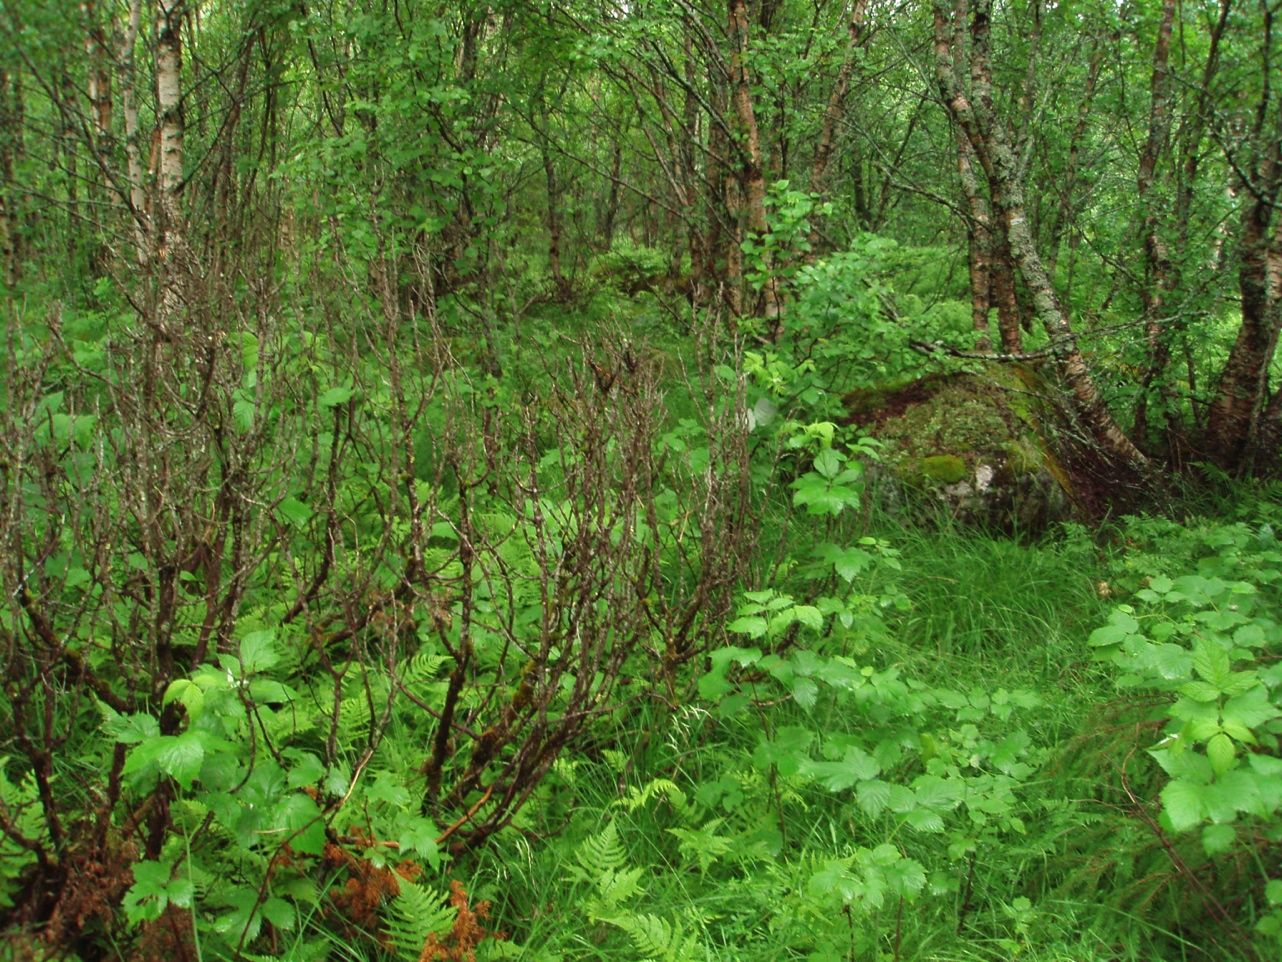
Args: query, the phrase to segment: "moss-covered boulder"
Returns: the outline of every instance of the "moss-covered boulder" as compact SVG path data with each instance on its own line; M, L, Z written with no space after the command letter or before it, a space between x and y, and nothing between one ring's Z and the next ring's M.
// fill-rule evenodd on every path
M937 374L912 382L855 392L845 398L851 420L885 443L883 462L875 472L875 486L883 500L909 510L942 509L960 521L1008 530L1035 531L1073 514L1074 496L1071 481L1055 452L1055 416L1042 399L1052 393L1029 368L995 365L967 373Z

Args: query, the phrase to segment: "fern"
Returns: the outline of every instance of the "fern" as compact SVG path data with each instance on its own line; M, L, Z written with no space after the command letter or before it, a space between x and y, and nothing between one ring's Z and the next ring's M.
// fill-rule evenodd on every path
M10 758L0 756L0 810L7 822L28 838L44 839L44 821L39 803L34 774L28 770L17 783L9 781L5 771ZM26 868L37 859L35 855L0 833L0 908L13 907L12 893L18 891L21 876Z
M717 834L717 830L725 820L717 816L698 829L689 829L675 828L666 830L679 839L679 850L684 857L696 859L701 873L706 873L709 867L719 858L734 851L734 838Z
M399 679L404 687L416 692L436 680L442 667L451 661L450 657L431 650L428 645L424 645L407 661L400 666Z
M589 917L603 919L643 892L639 881L643 872L643 868L628 868L626 853L619 838L616 824L611 820L601 832L584 840L575 852L575 859L578 864L570 870L573 880L587 882L595 889L594 895L585 901L585 909Z
M675 783L667 779L657 778L652 780L640 789L630 787L628 796L615 802L616 806L625 807L629 814L644 806L657 797L662 796L680 813L686 813L689 807L686 795Z
M670 922L657 916L645 914L619 916L602 920L622 930L628 935L639 955L655 962L694 962L707 956L694 932L687 934L680 922Z
M401 879L398 893L388 905L385 922L388 939L401 958L414 962L420 958L425 943L431 934L444 935L452 929L457 910L446 902L445 897L436 890Z
M590 878L601 872L613 872L626 866L627 857L618 835L617 825L611 820L601 832L585 839L578 847L575 853L575 859L585 876Z

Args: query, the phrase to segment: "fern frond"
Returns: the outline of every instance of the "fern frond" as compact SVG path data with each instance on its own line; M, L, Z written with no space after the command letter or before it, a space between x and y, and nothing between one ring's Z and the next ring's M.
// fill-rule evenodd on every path
M575 859L578 864L590 877L608 872L615 872L626 866L627 856L619 837L616 823L612 819L602 831L585 839L578 847L575 853Z
M388 939L400 957L410 962L418 962L428 937L433 934L444 935L451 930L458 910L448 903L443 894L431 888L402 879L399 882L399 892L388 904L385 922Z
M601 832L585 839L575 851L576 866L571 868L571 878L592 885L596 893L587 903L587 915L595 918L604 917L616 911L623 904L642 893L640 881L644 869L627 867L627 854L619 838L616 824L611 820Z
M687 934L680 922L670 922L657 916L646 914L620 916L602 920L620 929L628 935L639 955L654 962L694 962L706 956L696 935L692 933Z
M451 660L448 656L433 651L425 644L415 655L401 665L399 671L399 680L407 688L416 692L430 683L440 674L441 668Z
M671 828L666 831L680 839L679 850L684 857L696 859L701 873L705 873L714 862L734 850L734 840L731 836L718 835L717 830L723 822L723 818L715 817L698 829Z
M675 783L668 779L655 778L639 789L635 787L630 788L627 798L617 800L614 805L624 807L630 813L644 806L657 797L662 796L679 812L684 814L688 809L688 801L686 795Z

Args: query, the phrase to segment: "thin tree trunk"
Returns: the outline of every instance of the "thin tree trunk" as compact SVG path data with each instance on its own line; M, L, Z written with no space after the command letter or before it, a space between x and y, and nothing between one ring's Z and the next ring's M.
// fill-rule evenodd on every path
M153 208L154 236L157 259L163 267L162 326L173 319L178 300L176 268L186 244L179 197L183 185L184 147L185 126L181 85L182 67L182 25L186 0L157 0L156 17L156 52L155 57L158 127L157 189L158 201Z
M997 310L997 316L999 335L1003 350L1009 353L1018 353L1022 351L1022 331L1024 324L1024 316L1018 300L1015 283L1015 270L1006 218L998 217L994 219L991 235L992 247L989 257L989 265L992 287L992 301ZM994 193L995 199L1000 195Z
M1142 378L1134 413L1134 434L1143 444L1148 432L1148 405L1153 384L1164 384L1170 353L1169 341L1163 327L1162 315L1171 286L1171 264L1170 253L1161 235L1161 216L1152 192L1157 164L1168 147L1172 109L1172 80L1169 68L1169 53L1175 10L1175 0L1164 0L1153 59L1149 129L1146 141L1141 153L1137 176L1137 192L1144 215L1142 233L1145 258L1145 279L1141 290L1142 322L1149 350L1148 364ZM1171 424L1173 395L1170 390L1159 388L1165 406L1164 417L1167 424Z
M728 170L729 142L723 124L709 122L708 163L706 177L704 259L701 274L706 283L715 283L718 278L724 281L723 297L731 314L736 315L741 312L741 257L732 225L737 221L729 206L732 179ZM728 97L724 83L713 65L709 64L709 98L714 116L725 116Z
M1079 178L1081 148L1087 132L1095 92L1104 59L1105 45L1097 40L1094 45L1088 68L1085 91L1079 104L1077 120L1070 139L1067 159L1055 216L1050 231L1050 237L1047 249L1047 270L1053 279L1056 275L1059 251L1064 234L1074 222L1075 196Z
M692 32L687 26L684 37L684 63L685 81L682 117L683 133L681 140L686 195L684 201L686 208L692 211L699 196L699 172L695 146L700 143L700 107L696 93L697 62L695 58ZM703 249L704 243L697 217L687 215L685 219L686 242L690 259L690 294L697 302L705 257Z
M972 328L977 334L977 348L987 351L991 346L989 314L993 281L991 254L993 244L991 214L987 200L982 192L976 175L974 151L964 132L958 126L957 137L958 169L962 191L969 213L967 224L968 266L971 296Z
M548 251L549 269L553 282L556 298L561 301L568 299L569 285L563 272L561 260L562 227L561 206L561 191L551 151L545 142L541 149L547 197L546 210L546 225L548 233Z
M612 249L620 201L620 182L622 158L622 136L614 141L612 158L609 189L602 218L601 235L601 245L603 250L608 252Z
M760 134L753 105L747 61L749 41L749 23L745 0L729 0L729 32L731 39L731 99L739 127L738 162L736 166L741 191L746 231L761 237L767 232L768 226L765 207L766 187L760 144ZM769 323L772 336L780 314L780 306L774 278L769 276L772 268L768 256L762 268L767 277L759 303L759 313Z
M856 52L864 41L864 29L868 0L855 0L848 21L848 41L845 55L824 111L810 174L810 192L822 197L826 195L827 174L834 148L836 128L844 113L845 103L856 63ZM810 233L809 241L812 254L819 252L821 237L816 219Z
M141 25L142 0L131 0L129 18L117 52L120 73L121 111L123 117L128 191L127 204L134 236L135 256L139 265L144 266L149 263L151 251L151 219L149 215L143 176L141 137L138 106L136 98L136 63L135 50Z
M0 281L7 287L12 287L17 281L17 242L19 225L14 202L15 141L18 131L18 120L16 108L16 91L7 72L0 68Z
M112 109L111 76L108 67L109 51L104 32L94 0L84 0L80 6L85 21L86 33L84 46L88 68L88 93L95 135L102 141L110 142L112 126Z

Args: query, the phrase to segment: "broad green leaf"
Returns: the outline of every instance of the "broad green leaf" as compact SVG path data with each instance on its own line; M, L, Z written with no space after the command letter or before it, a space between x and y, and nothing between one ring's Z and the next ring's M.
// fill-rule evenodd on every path
M297 792L290 795L278 806L275 819L278 827L285 830L291 848L300 853L310 855L321 855L326 841L326 823L320 808L310 796L302 792ZM272 844L277 842L273 837Z
M822 630L823 624L823 616L817 607L806 605L797 605L794 610L796 620L802 624L817 631Z
M276 897L272 897L265 900L262 907L262 914L275 928L287 931L293 930L298 923L298 914L294 906L286 900Z
M292 763L288 769L287 783L290 788L298 788L317 785L325 774L325 767L322 760L314 753L297 749L286 749L281 755Z
M279 513L287 522L296 527L304 525L313 515L312 510L303 502L291 496L282 500L278 507Z
M1202 842L1203 848L1207 855L1214 856L1222 854L1229 850L1236 838L1236 829L1230 824L1207 825L1202 831Z
M1228 700L1223 707L1222 716L1226 723L1231 721L1253 730L1266 722L1278 717L1282 713L1269 699L1267 690L1261 685L1243 694Z
M351 387L340 386L331 388L320 395L317 400L320 407L327 408L331 408L348 402L352 397L354 392Z
M121 715L103 705L106 718L103 729L114 741L128 745L140 744L160 736L159 722L151 715L143 713L136 713L129 715Z
M857 802L860 808L871 817L876 817L886 810L890 797L890 784L884 781L876 779L859 783L856 790Z
M280 660L280 654L276 647L274 629L249 632L240 642L240 666L246 676L273 668Z
M401 821L400 833L397 840L401 853L413 853L423 859L433 868L439 867L442 859L436 839L440 833L437 827L431 820L421 816L412 816Z
M1164 810L1175 832L1186 831L1199 823L1205 818L1207 809L1204 794L1207 788L1181 779L1174 779L1162 790L1161 795Z
M172 777L185 790L189 790L200 772L205 756L205 746L200 733L188 731L176 736L162 738L157 740L160 744L156 754L156 764L160 771Z
M844 457L838 452L831 448L825 448L814 458L814 470L823 477L829 479L834 478L840 470Z
M1204 681L1222 691L1226 688L1231 670L1229 655L1222 646L1213 641L1200 640L1195 649L1193 659L1193 669Z
M1217 775L1223 774L1233 766L1236 755L1236 750L1233 740L1221 731L1210 738L1207 744L1207 754L1214 770Z

